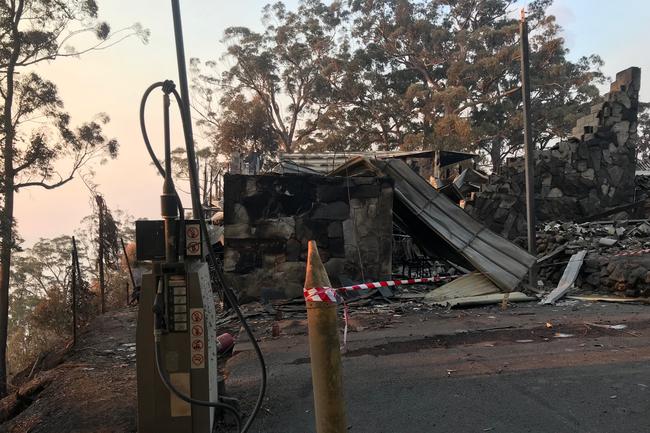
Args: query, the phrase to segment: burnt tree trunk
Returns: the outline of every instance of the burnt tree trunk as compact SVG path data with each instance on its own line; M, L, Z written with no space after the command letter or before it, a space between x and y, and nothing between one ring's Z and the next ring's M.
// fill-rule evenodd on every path
M21 0L14 5L13 22L10 30L13 38L12 50L7 66L3 116L3 131L5 135L2 152L3 158L2 188L3 200L3 208L0 216L1 220L0 237L0 397L7 396L7 351L9 299L10 274L12 255L12 249L14 241L13 235L14 197L14 180L15 174L13 165L15 132L13 122L13 110L15 70L21 47L21 38L18 26L23 10L24 2Z
M74 236L72 238L73 247L72 252L72 264L71 287L71 304L72 320L73 342L73 346L76 346L77 342L77 304L78 306L77 295L78 288L77 286L78 280L77 269L78 256L77 255L76 240Z
M101 314L105 314L105 286L104 263L104 243L105 245L104 236L104 201L102 197L98 195L96 198L98 204L99 212L98 244L98 258L99 278L100 300L100 310Z

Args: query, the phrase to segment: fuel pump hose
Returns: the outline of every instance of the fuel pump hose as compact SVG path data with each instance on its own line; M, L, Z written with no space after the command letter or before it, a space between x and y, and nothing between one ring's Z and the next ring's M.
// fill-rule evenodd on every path
M182 400L190 404L218 409L222 409L232 414L235 422L238 433L241 431L241 416L237 409L225 403L219 402L213 402L198 400L186 395L174 387L169 378L163 363L160 347L160 342L159 340L155 342L154 347L156 367L162 381L166 388L172 393ZM216 428L216 419L214 425Z

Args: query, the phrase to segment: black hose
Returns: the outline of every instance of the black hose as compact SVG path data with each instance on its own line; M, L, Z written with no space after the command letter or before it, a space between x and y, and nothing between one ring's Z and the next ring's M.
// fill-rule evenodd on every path
M156 340L154 347L156 366L163 383L168 390L182 400L190 404L218 409L222 409L227 411L233 415L238 432L241 432L241 418L239 412L234 407L222 402L214 402L198 400L184 394L179 390L173 386L167 374L165 374L166 370L163 365L162 357L160 349L160 342ZM214 425L216 425L216 416Z
M260 364L261 374L261 384L256 402L251 414L242 428L241 419L236 409L229 405L219 402L210 402L197 400L185 395L174 387L164 373L163 367L160 359L159 342L155 344L156 365L160 376L168 390L176 395L181 399L189 403L207 407L222 408L236 415L236 420L239 433L247 433L260 410L266 393L267 381L267 375L266 366L263 354L254 334L240 309L237 297L231 287L227 285L219 267L217 260L212 249L208 247L207 258L217 277L217 281L221 287L226 299L233 309L252 343ZM162 88L165 93L172 93L175 97L181 113L182 123L186 137L191 120L187 118L182 99L172 82L168 80L163 82L154 83L146 90L142 98L140 110L140 125L145 144L153 162L161 175L165 178L165 171L152 148L146 129L145 112L146 105L149 95L157 88ZM197 174L195 170L189 169L191 192L192 197L199 197ZM206 222L202 215L198 215L199 224L204 241L209 245L209 235ZM178 192L174 189L180 213L181 222L179 229L183 226L183 208ZM193 144L192 140L186 140L186 151L188 155L193 154Z
M261 408L266 391L267 383L267 375L265 359L254 334L249 325L241 310L236 296L230 287L226 285L218 267L214 253L209 247L208 256L210 265L214 267L216 273L221 283L224 294L226 298L234 310L240 322L244 328L253 346L260 365L261 377L261 381L257 399L253 411L244 425L240 433L247 433ZM204 219L200 219L200 224L204 239L209 239L206 225Z
M240 433L247 433L261 408L266 391L267 381L267 372L264 357L254 334L239 307L239 303L235 293L229 285L227 285L219 267L214 252L210 246L208 229L205 220L202 216L198 219L204 241L208 243L208 252L207 256L209 264L213 268L219 283L227 300L235 312L240 322L244 328L253 346L260 364L261 376L261 382L257 400L252 412L243 427ZM196 170L190 170L190 175L193 179L190 183L193 196L199 197L201 192L197 190L199 185ZM181 109L182 121L184 128L192 121L184 116L186 111ZM175 96L180 107L182 107L183 102L175 88L171 91ZM194 144L190 141L186 141L186 147L188 148ZM188 155L194 153L187 151Z
M153 163L162 177L166 178L166 173L153 149L147 132L145 115L147 102L150 95L156 88L162 88L164 93L169 94L175 87L174 83L170 79L165 81L152 84L145 92L142 97L140 107L140 125L141 131L145 145ZM182 201L175 188L174 189L174 193L176 198L179 215L179 221L176 239L178 239L177 247L177 256L179 252L178 248L184 244L184 209ZM175 95L177 100L179 96Z

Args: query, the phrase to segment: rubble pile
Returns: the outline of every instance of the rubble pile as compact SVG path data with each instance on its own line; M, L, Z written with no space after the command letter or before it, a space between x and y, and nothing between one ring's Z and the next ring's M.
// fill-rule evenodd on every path
M639 104L640 68L630 68L617 74L616 82L612 83L610 93L604 96L604 102L594 105L589 114L577 120L572 139L558 143L553 148L535 152L535 200L538 221L548 221L560 219L564 221L578 221L614 208L634 202L636 154L635 142ZM524 159L512 158L499 175L491 176L489 184L485 186L474 202L465 207L471 214L497 232L512 239L526 232ZM621 215L624 219L630 216Z
M614 294L633 297L650 295L650 223L646 220L630 220L583 224L551 222L540 226L537 237L537 245L540 261L538 279L544 287L551 287L557 284L570 257L579 251L586 250L587 254L575 285L580 288L582 293L610 291Z

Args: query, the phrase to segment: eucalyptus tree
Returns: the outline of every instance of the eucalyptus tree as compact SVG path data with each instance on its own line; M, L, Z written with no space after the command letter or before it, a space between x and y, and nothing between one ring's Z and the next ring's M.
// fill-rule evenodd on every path
M518 152L522 142L521 97L519 73L519 15L514 8L516 2L509 0L420 0L350 0L355 45L359 47L357 57L374 53L373 62L366 62L375 72L388 77L399 71L411 75L412 80L404 91L405 84L400 83L401 100L393 104L393 110L406 110L411 117L410 145L467 150L481 150L490 156L494 169L498 167L505 156ZM579 114L598 98L597 85L603 78L600 68L602 61L596 56L590 56L571 62L555 18L547 12L553 0L535 0L528 5L527 16L531 29L531 62L535 142L541 147L568 133Z
M35 65L64 57L79 56L87 52L106 49L125 38L136 35L146 42L149 33L137 25L113 32L108 24L98 20L98 4L93 0L5 0L0 5L0 137L1 143L0 192L1 196L0 217L0 395L6 394L6 349L9 302L9 290L12 253L17 246L14 224L15 194L28 188L55 189L68 183L82 167L105 156L116 157L118 149L118 142L105 136L103 126L109 121L108 116L101 115L78 126L71 125L70 116L65 110L56 85L36 72ZM83 48L74 48L75 43L83 44ZM58 171L62 165L68 168L64 171Z
M303 0L295 11L290 11L280 2L266 6L263 11L266 28L261 34L245 27L233 27L226 29L223 41L227 48L223 60L230 65L220 74L220 64L214 61L206 63L207 68L195 75L195 87L206 100L218 101L227 107L225 113L220 110L203 110L212 121L205 125L225 128L231 126L236 107L232 105L232 101L239 101L251 116L263 116L268 129L255 132L259 143L275 145L284 152L292 152L304 145L312 133L318 130L319 121L323 118L329 105L331 93L330 82L341 72L337 67L335 56L340 27L345 9L337 1L329 5L319 0ZM273 134L273 141L269 141L268 132ZM217 119L223 114L225 118L220 123Z

